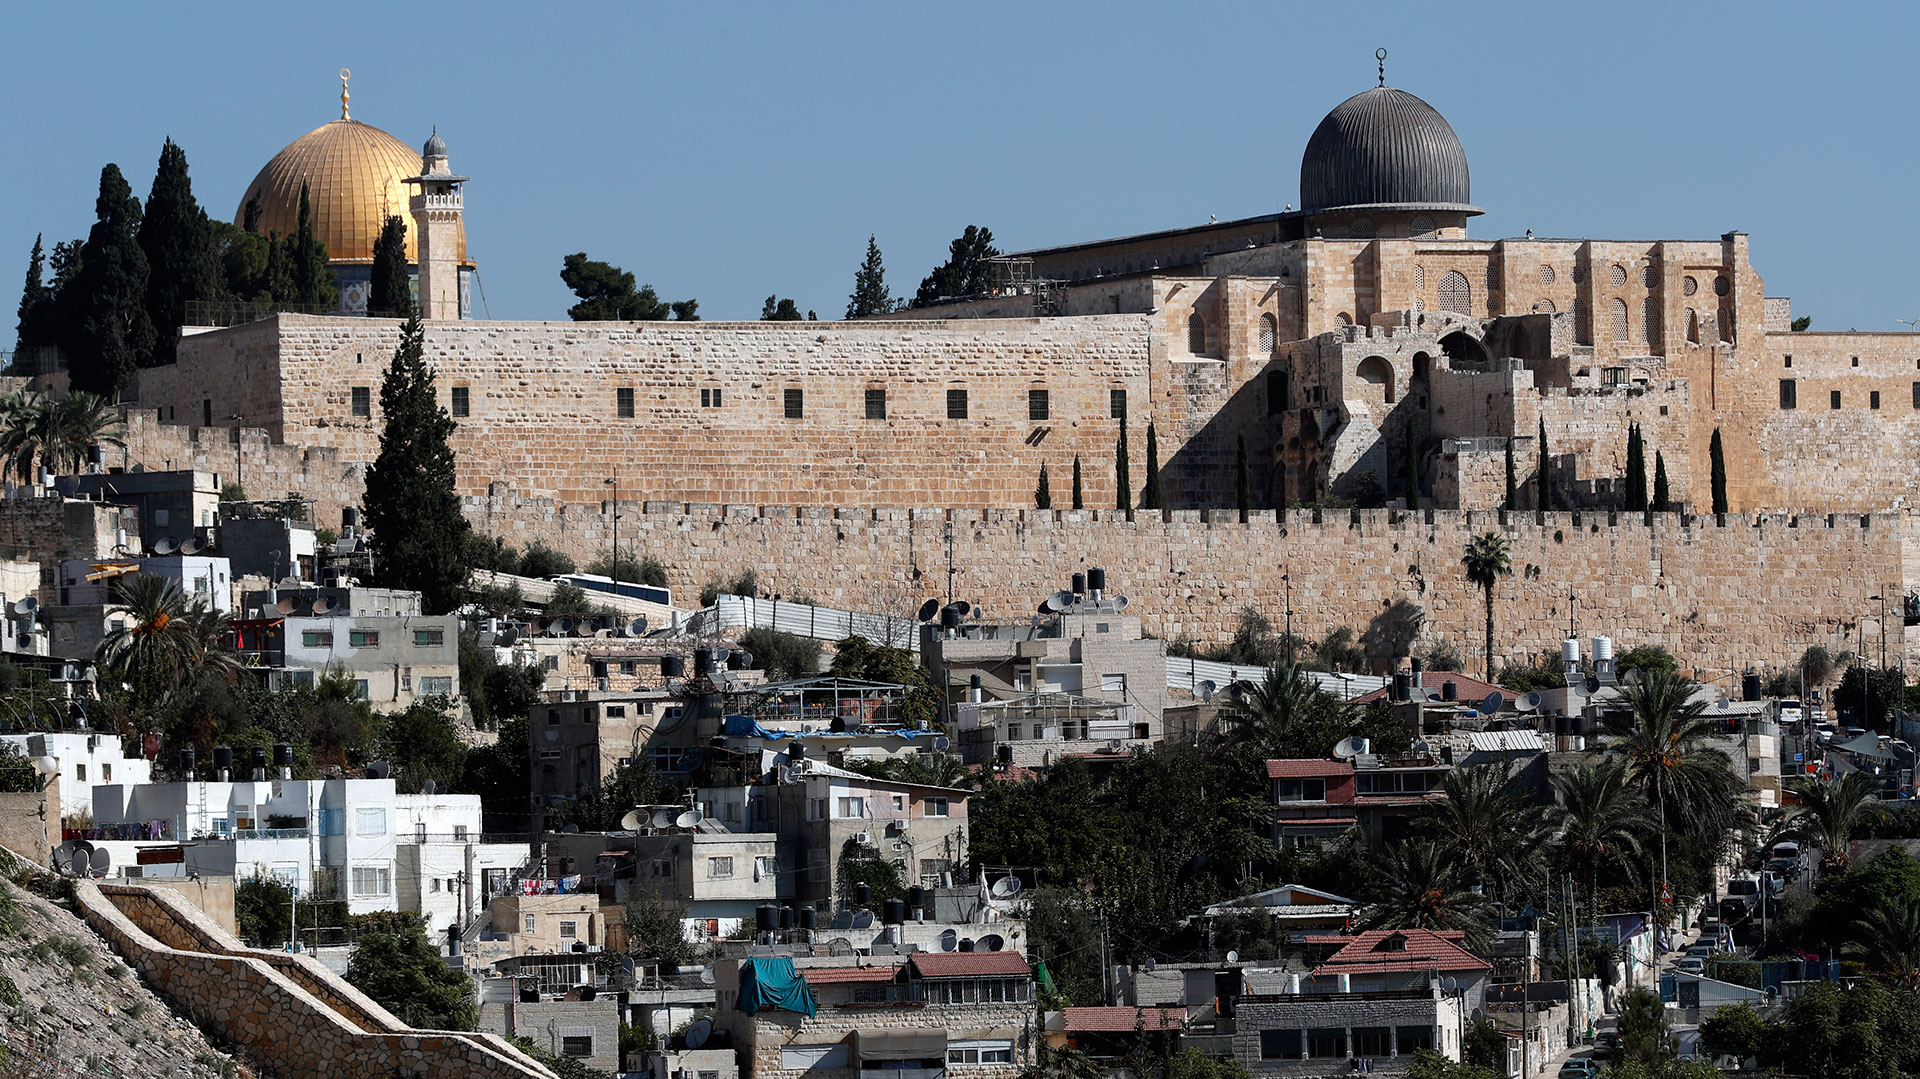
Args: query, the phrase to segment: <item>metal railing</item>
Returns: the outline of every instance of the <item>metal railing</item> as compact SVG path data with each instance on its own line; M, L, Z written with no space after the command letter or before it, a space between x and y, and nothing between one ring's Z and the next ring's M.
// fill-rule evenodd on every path
M352 314L340 309L338 305L243 301L187 301L184 306L184 323L191 326L206 327L226 327L257 321L279 313L340 316Z

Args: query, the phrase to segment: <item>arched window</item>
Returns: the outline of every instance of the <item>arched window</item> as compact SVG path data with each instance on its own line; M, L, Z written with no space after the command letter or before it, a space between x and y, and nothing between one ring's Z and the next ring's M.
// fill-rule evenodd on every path
M1414 288L1417 290L1424 290L1426 286L1425 281L1425 272L1423 266L1417 265L1414 268Z
M1695 309L1687 308L1684 315L1686 340L1690 343L1698 344L1700 340L1699 333L1698 315Z
M1191 354L1203 356L1206 352L1206 327L1205 320L1199 312L1192 312L1188 321L1188 347Z
M1649 263L1643 270L1643 284L1649 288L1653 288L1657 287L1659 283L1660 275L1657 267Z
M1465 276L1458 271L1448 271L1438 285L1438 307L1440 311L1464 314L1470 313L1471 302L1469 285Z
M1655 343L1658 339L1658 328L1660 320L1660 310L1658 301L1652 297L1646 297L1643 302L1642 330L1643 339L1650 344Z
M1540 268L1540 282L1543 287L1551 287L1555 282L1556 276L1554 269L1549 265L1542 264Z
M1336 314L1336 321L1339 326L1346 327L1352 325L1352 320L1345 312Z
M1355 220L1348 226L1349 237L1353 239L1374 239L1377 231L1375 223L1372 219L1363 217Z
M1612 302L1613 324L1613 341L1618 342L1626 342L1629 338L1629 319L1627 306L1623 299L1615 298Z
M1370 356L1362 360L1356 368L1356 374L1364 382L1382 387L1385 403L1392 404L1395 398L1394 375L1392 366L1384 357Z
M1540 313L1546 313L1550 314L1555 313L1557 309L1553 301L1549 299L1544 299L1535 304L1535 310Z
M1259 349L1262 355L1271 355L1277 347L1277 322L1271 314L1263 314L1260 319L1259 328Z
M1412 237L1419 238L1431 237L1437 232L1436 223L1431 216L1424 214L1416 214L1409 221L1409 232Z

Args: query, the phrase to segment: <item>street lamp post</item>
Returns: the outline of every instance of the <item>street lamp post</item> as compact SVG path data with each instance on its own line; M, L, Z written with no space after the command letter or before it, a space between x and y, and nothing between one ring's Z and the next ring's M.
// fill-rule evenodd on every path
M1291 628L1291 621L1293 614L1291 603L1291 596L1290 573L1283 572L1282 579L1285 589L1285 633L1287 641L1289 664L1294 663L1295 651L1294 639Z
M1880 669L1885 670L1887 666L1886 647L1886 600L1884 594L1876 594L1868 598L1880 602L1879 626L1880 638Z
M618 521L620 517L618 510L618 492L617 477L610 477L602 482L612 487L613 497L610 506L610 513L612 520L612 546L609 575L612 581L614 595L618 596L618 577L619 573L618 554Z

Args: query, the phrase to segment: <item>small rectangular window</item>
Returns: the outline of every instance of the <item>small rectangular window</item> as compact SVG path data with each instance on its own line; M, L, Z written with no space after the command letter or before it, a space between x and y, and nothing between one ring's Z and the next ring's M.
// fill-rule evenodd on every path
M444 645L444 629L438 628L430 628L428 629L415 629L413 635L413 642L416 647L438 647Z
M618 387L616 391L617 418L630 419L635 417L635 390L630 387Z
M1834 410L1838 410L1842 408L1842 398L1841 391L1835 390L1830 392L1830 409Z
M1123 389L1111 389L1110 394L1110 418L1122 420L1127 419L1127 391Z
M76 763L76 780L82 783L86 782L86 763Z
M930 817L945 817L949 815L949 800L943 797L927 799L924 803L923 815Z
M420 681L422 695L429 696L452 696L452 676L423 676Z
M572 920L562 920L559 924L559 932L560 938L569 940L577 938L577 922Z
M377 647L380 642L380 636L378 631L366 630L350 630L350 646L355 648L366 647Z
M203 422L202 426L212 427L212 403L210 399L203 399Z
M1028 393L1028 408L1030 421L1044 421L1050 419L1050 410L1049 391L1044 389L1031 389Z
M371 389L367 386L356 386L351 388L351 414L355 417L370 417L371 407Z
M729 856L709 857L709 879L723 879L732 878L734 871L733 858Z
M536 915L527 913L524 917L524 923L523 932L527 934L532 934L536 932Z
M1779 407L1783 410L1794 410L1797 406L1797 381L1793 379L1780 379L1779 384ZM1916 407L1920 407L1920 383L1917 383Z
M302 632L302 646L309 648L331 647L333 643L333 635L331 631L319 631L310 630Z
M949 389L946 394L947 418L963 420L968 418L968 391L964 389Z
M886 416L886 392L884 388L877 389L871 387L865 391L865 418L871 420L884 420Z
M1871 410L1877 410L1881 407L1880 398L1880 392L1876 390L1870 392L1870 400L1869 404Z
M369 692L369 680L365 679L355 679L355 699L362 700L366 700L370 699Z
M1913 400L1913 407L1920 410L1920 382L1915 382L1912 384Z
M1793 364L1793 356L1789 354L1784 356L1784 366L1787 368L1791 368Z
M450 410L451 416L455 418L463 418L469 416L469 387L463 386L451 387Z
M593 1038L589 1036L562 1036L561 1041L561 1055L567 1057L585 1058L593 1056Z
M785 419L801 419L804 415L804 401L802 388L785 388L783 395L783 411Z
M722 408L722 389L718 387L703 387L700 392L700 403L702 408Z

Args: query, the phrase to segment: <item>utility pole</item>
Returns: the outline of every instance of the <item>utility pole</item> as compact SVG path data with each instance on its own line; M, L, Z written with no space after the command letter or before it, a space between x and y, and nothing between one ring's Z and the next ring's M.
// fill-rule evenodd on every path
M1287 643L1289 665L1295 661L1295 646L1292 631L1292 620L1293 612L1291 601L1290 573L1283 572L1282 579L1285 590L1285 632Z
M612 487L612 500L610 504L610 514L612 521L612 556L610 560L610 577L612 581L614 595L618 597L619 574L620 570L618 560L618 521L620 517L618 506L618 492L617 477L609 477L603 482Z
M1103 911L1099 916L1102 996L1102 1003L1110 1005L1113 999L1110 981L1111 977L1111 969L1108 958L1107 918Z

